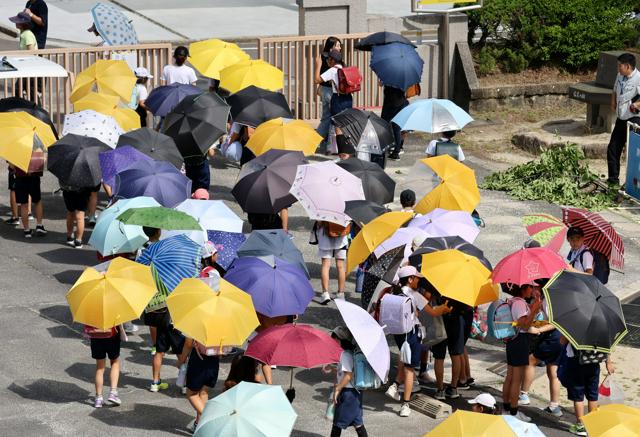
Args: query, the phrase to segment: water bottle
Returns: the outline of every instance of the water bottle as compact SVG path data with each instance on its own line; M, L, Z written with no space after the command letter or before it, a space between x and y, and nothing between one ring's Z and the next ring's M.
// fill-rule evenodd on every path
M186 382L187 367L187 363L184 363L180 366L178 375L176 381L176 385L179 387L184 387Z
M329 393L329 397L327 406L325 414L325 419L330 420L328 421L333 421L334 417L335 407L335 405L333 401L333 391L332 389Z

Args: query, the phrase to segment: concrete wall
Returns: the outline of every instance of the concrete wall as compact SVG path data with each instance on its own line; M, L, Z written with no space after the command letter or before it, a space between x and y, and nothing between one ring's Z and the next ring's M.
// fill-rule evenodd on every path
M367 4L366 0L296 0L299 7L299 35L314 35L337 34L367 32L367 16L366 12Z

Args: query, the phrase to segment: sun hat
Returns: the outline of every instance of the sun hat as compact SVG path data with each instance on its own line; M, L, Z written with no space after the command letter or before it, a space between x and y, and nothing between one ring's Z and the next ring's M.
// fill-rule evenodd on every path
M23 12L19 12L16 16L10 17L9 20L10 21L16 24L24 24L29 23L32 21L30 16L27 13Z
M491 394L487 393L481 393L473 399L469 400L468 401L469 404L476 404L481 405L488 408L495 408L496 404L496 400Z
M209 193L206 189L202 188L198 188L192 195L193 200L194 199L201 200L209 200Z
M210 257L217 253L217 249L214 243L210 241L206 241L204 244L203 249L203 257L206 258Z
M143 67L138 67L134 69L134 75L139 78L153 78L153 74L152 76L147 69Z
M402 267L398 270L397 274L398 278L403 278L407 277L414 276L421 278L425 277L419 272L417 270L414 266L408 265L403 267Z

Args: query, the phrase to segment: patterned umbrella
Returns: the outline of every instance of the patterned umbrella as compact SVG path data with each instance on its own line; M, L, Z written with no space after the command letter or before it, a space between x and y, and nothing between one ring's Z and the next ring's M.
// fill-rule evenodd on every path
M620 270L624 270L624 243L611 224L598 214L590 212L586 210L577 208L566 207L562 209L563 215L563 222L569 226L581 228L585 235L585 243L590 249L603 253L609 260L611 266Z
M111 46L124 45L136 45L139 41L135 30L129 18L125 16L123 12L112 4L98 3L91 9L91 11L95 27L97 31L104 40L106 44Z
M567 227L561 220L548 214L532 214L527 215L522 218L523 223L526 227L527 232L532 239L538 242L543 246L548 248L558 253L566 239Z
M47 168L57 177L62 185L75 188L92 188L99 184L102 178L102 173L98 161L98 157L100 153L110 150L109 146L94 138L70 134L65 136L48 148L48 155Z
M115 148L120 135L125 133L113 117L107 116L93 110L85 110L78 112L65 115L62 136L69 134L92 137L98 139L112 148Z
M115 185L115 178L117 173L124 170L137 161L151 161L153 160L143 153L130 146L123 146L115 149L100 153L98 157L104 183L112 187Z
M246 238L243 233L228 232L222 231L207 231L208 241L211 241L217 249L218 257L218 263L226 270L237 257L237 252L238 250L246 240Z

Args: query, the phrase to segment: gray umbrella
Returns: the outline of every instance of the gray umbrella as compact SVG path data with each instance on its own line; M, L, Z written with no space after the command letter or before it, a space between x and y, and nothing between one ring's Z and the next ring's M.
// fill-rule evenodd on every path
M252 232L244 243L240 247L237 252L237 257L261 257L271 255L298 266L302 269L309 278L309 274L301 252L294 244L287 233L280 229L275 230L256 230Z

